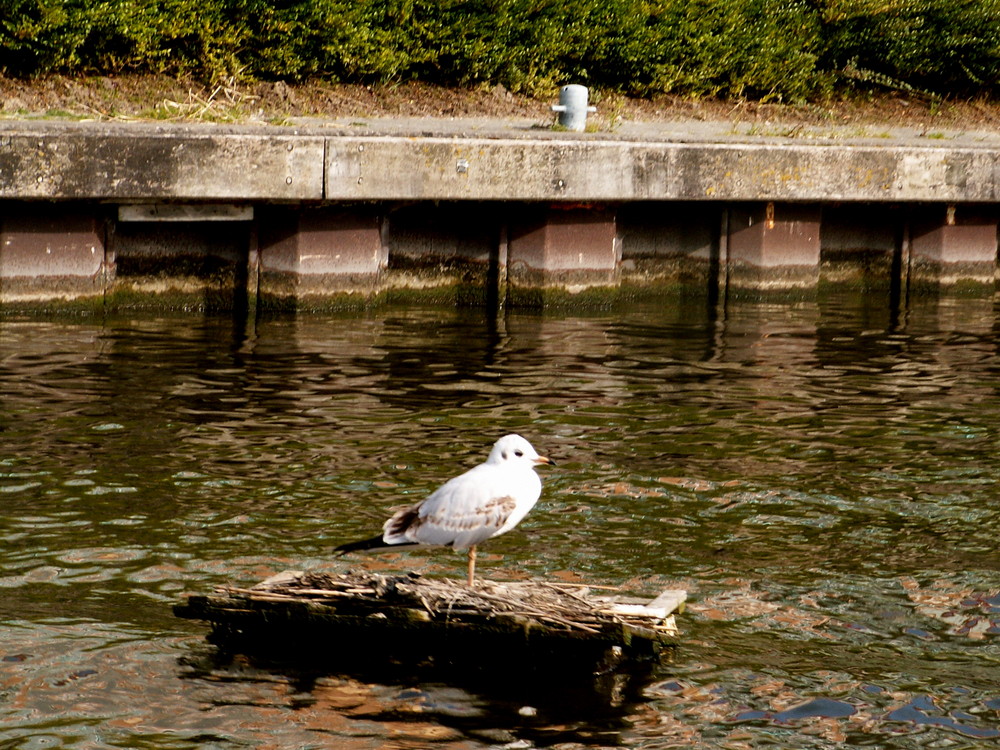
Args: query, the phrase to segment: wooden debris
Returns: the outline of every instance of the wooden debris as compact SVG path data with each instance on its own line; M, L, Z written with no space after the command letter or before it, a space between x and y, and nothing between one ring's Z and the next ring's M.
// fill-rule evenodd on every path
M285 571L250 588L222 587L209 596L193 596L174 609L177 616L212 622L214 642L240 646L319 642L328 656L452 660L465 664L507 663L519 656L532 660L542 657L597 669L613 668L626 660L656 658L664 646L673 644L678 633L673 613L683 608L684 591L665 591L650 602L613 595L594 595L588 587L552 582L497 582L478 580L474 589L457 580L424 578L414 574L389 576L359 571L332 574Z

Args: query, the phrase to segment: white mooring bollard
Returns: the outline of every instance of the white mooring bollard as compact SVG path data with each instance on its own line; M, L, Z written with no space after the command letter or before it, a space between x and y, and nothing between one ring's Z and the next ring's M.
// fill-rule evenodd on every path
M559 125L571 131L581 132L585 131L587 115L590 112L596 112L596 107L588 106L588 88L581 85L572 84L564 86L560 89L559 105L552 105L552 111L559 113L558 121Z

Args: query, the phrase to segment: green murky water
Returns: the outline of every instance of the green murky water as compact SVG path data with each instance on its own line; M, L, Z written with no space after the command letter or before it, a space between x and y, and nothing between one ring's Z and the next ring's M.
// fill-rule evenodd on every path
M474 311L395 309L367 314L266 319L238 331L230 320L192 316L0 321L0 748L391 747L595 746L662 747L974 747L1000 739L1000 566L997 493L1000 410L1000 312L991 299L919 300L895 315L884 298L828 298L791 305L732 304L724 311L672 304L575 315L511 313L493 322ZM377 529L391 506L418 499L453 474L482 460L495 436L519 431L560 464L545 474L543 500L519 529L482 547L479 570L487 577L579 579L646 592L684 586L691 601L674 663L660 668L640 698L600 715L558 703L534 711L444 684L371 684L356 677L325 675L307 681L239 659L222 661L204 640L206 625L174 619L170 607L186 592L204 592L223 582L249 583L286 568L338 569L330 548ZM446 550L373 557L370 565L462 576L463 558Z

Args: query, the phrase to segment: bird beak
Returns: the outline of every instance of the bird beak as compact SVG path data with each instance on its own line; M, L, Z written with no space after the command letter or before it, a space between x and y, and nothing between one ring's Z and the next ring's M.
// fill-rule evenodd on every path
M555 461L545 456L539 456L534 459L534 463L539 464L547 464L552 466L556 465Z

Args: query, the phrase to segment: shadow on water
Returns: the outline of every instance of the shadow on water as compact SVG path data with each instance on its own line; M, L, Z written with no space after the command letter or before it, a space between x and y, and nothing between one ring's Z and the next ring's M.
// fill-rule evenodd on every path
M617 744L635 703L642 700L642 691L652 673L652 667L603 675L583 674L578 670L544 674L528 665L518 665L497 655L489 668L473 663L437 663L431 659L388 659L383 654L361 652L351 645L352 655L339 648L337 656L287 647L248 654L221 647L209 652L197 648L179 660L184 680L247 680L256 675L286 679L297 703L347 711L353 720L400 722L432 720L472 738L508 741L521 740L541 747L564 742L607 745ZM330 695L347 691L352 697ZM371 692L364 686L379 686Z

